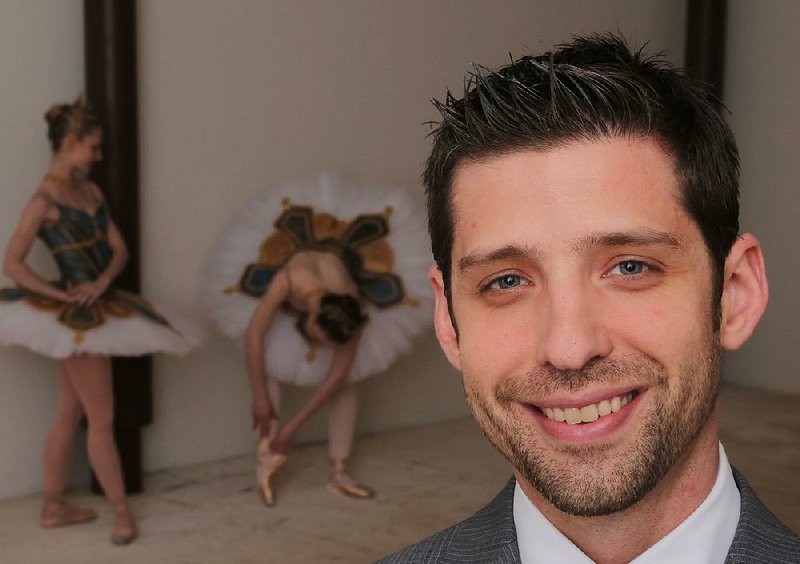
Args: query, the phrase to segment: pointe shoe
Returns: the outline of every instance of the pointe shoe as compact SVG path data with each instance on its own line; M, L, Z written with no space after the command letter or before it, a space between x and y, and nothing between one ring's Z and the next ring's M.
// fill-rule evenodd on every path
M115 520L111 535L111 543L115 545L125 545L129 544L135 540L138 534L132 513L127 505L114 508Z
M326 487L327 491L349 497L360 499L368 499L374 497L375 491L368 487L357 482L346 473L346 460L332 460L332 473L331 478Z
M272 451L269 438L263 437L258 441L256 470L257 476L258 490L263 503L268 507L272 507L275 502L275 496L272 482L272 478L275 473L286 461L287 455Z
M81 508L73 506L60 499L51 499L44 502L40 516L40 526L43 528L54 528L87 523L96 519L97 515L94 510L87 508Z

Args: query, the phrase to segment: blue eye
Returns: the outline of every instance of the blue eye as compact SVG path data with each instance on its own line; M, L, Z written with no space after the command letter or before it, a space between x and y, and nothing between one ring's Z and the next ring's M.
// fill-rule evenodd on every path
M526 282L520 276L512 274L508 274L500 277L494 280L490 285L490 289L499 289L503 290L508 289L525 284Z
M628 276L641 274L649 270L649 266L642 261L632 260L625 260L617 264L610 272L612 274L619 274L624 276Z

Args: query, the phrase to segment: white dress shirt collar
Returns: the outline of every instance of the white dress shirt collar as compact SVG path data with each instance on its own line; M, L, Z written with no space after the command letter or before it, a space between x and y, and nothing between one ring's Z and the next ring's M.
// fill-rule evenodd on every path
M719 468L715 482L708 496L692 514L668 534L632 561L632 564L655 564L681 562L681 564L704 564L724 562L735 534L740 512L740 495L734 481L731 468L721 443L719 449ZM513 514L522 564L534 564L560 562L575 564L590 564L594 562L547 520L528 498L517 483L515 488L513 504Z

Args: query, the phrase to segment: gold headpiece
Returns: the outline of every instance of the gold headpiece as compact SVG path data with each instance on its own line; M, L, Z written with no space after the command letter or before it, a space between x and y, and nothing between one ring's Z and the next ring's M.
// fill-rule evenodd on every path
M91 109L82 95L70 104L65 103L52 105L44 116L46 120L51 126L55 125L59 130L63 126L63 135L70 134L80 136L85 133L88 125L96 120Z
M87 103L83 95L79 95L73 103L68 106L68 114L66 132L76 136L80 136L86 133L86 126L92 115L91 109Z

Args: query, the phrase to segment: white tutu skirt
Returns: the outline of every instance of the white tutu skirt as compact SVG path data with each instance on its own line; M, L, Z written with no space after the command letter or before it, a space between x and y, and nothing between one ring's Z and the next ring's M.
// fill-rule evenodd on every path
M158 352L182 355L199 346L202 339L202 329L198 324L160 306L154 306L134 294L121 291L112 292L111 296L99 298L91 308L79 308L22 290L7 290L3 291L28 295L14 299L0 299L0 344L22 346L42 355L59 359L82 353L116 356L134 356ZM69 323L63 320L69 316ZM81 327L82 321L87 327Z
M386 369L400 355L410 351L413 337L431 322L433 297L426 271L432 263L423 207L418 198L404 190L394 187L360 183L333 173L326 173L307 180L289 183L268 192L248 204L224 230L209 256L202 271L199 290L205 311L223 334L241 344L258 299L235 289L248 265L257 261L262 243L275 231L275 223L288 204L311 207L315 213L327 213L342 221L349 221L363 214L384 214L388 216L389 232L386 239L394 256L392 272L401 278L405 297L401 303L383 308L368 304L364 310L369 316L347 381L355 382ZM268 375L280 381L303 386L318 385L326 378L334 351L320 347L310 356L308 344L295 328L296 316L278 309L265 338L265 364Z

